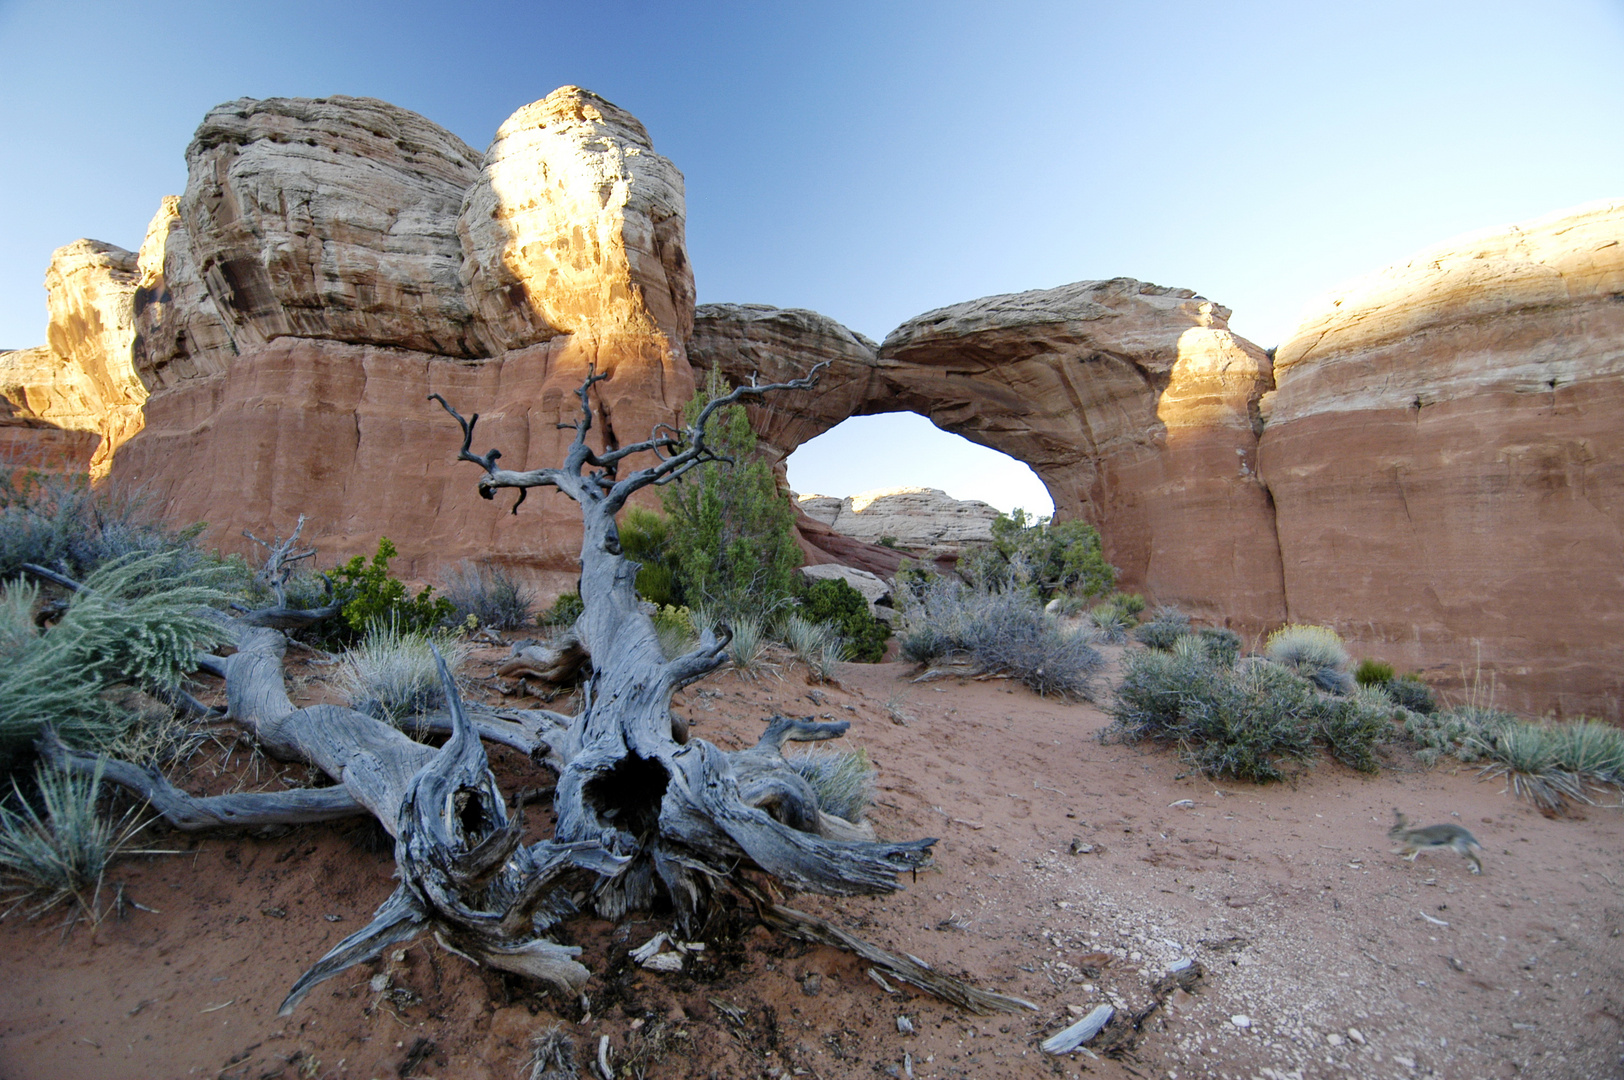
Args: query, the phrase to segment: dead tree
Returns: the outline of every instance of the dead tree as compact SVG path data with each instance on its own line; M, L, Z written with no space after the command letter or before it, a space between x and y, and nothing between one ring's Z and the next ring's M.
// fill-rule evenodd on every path
M199 666L225 679L230 718L251 732L271 755L315 764L340 785L327 790L193 798L152 772L115 762L106 778L140 792L169 823L185 829L316 821L370 812L394 838L399 885L368 926L346 938L297 980L281 1009L286 1014L316 984L424 932L474 962L533 977L575 995L589 975L573 949L547 939L548 928L586 907L611 920L668 898L684 935L699 936L719 896L732 891L753 903L766 925L798 937L850 949L894 976L977 1012L1032 1007L1024 1002L973 988L907 957L897 957L777 902L783 888L840 896L892 892L901 873L927 866L934 839L880 843L868 829L824 812L812 787L780 756L784 742L838 738L849 725L774 717L755 747L729 753L695 737L670 707L673 694L723 665L730 632L705 630L696 649L668 661L634 591L638 564L622 557L615 517L635 491L676 480L716 456L705 444L705 424L718 409L772 391L812 387L817 368L808 377L783 384L740 387L706 405L685 431L657 430L649 440L599 453L590 449L591 386L607 377L591 373L578 391L582 413L561 466L520 472L498 469L499 450L477 457L470 450L478 415L465 419L439 395L431 395L463 428L459 458L481 466L480 495L516 487L515 513L530 487L554 487L579 503L584 526L580 587L584 608L574 631L592 663L581 712L572 718L540 710L495 712L465 708L442 664L449 709L428 725L451 736L438 750L362 713L330 704L296 708L286 694L281 665L286 640L268 612L249 612L231 622L238 650L228 658L203 657ZM554 837L526 846L489 769L482 739L514 747L557 770ZM61 767L89 771L96 762L47 737L40 749ZM656 462L619 477L620 465L641 454ZM269 548L286 560L294 541Z

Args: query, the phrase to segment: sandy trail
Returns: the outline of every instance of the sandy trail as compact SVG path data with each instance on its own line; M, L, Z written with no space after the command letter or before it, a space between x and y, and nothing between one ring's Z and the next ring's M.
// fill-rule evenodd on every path
M753 742L771 711L853 720L846 744L865 746L882 772L873 821L886 837L938 836L937 864L890 898L794 901L880 944L1038 1004L1036 1014L976 1018L902 988L888 995L842 952L784 941L724 918L706 952L679 975L641 971L624 954L667 924L656 917L618 928L590 919L570 926L590 968L589 1014L422 942L321 988L289 1019L274 1016L286 988L314 958L365 922L391 888L392 859L370 823L299 829L278 836L154 837L155 844L185 852L121 862L112 877L142 909L64 934L61 915L0 921L0 1075L9 1080L138 1077L515 1077L533 1033L558 1023L587 1057L606 1034L618 1073L656 1077L957 1077L1094 1076L1117 1077L1619 1077L1624 1019L1624 813L1590 808L1582 820L1549 820L1469 770L1421 770L1401 752L1373 779L1325 761L1293 786L1246 787L1190 776L1173 752L1100 744L1107 717L1097 706L1041 699L1010 681L910 683L905 665L844 665L838 686L814 687L791 665L749 679L729 672L691 689L677 701L698 735L730 748ZM1042 1055L1036 1044L1102 1001L1135 1012L1153 1001L1149 983L1179 958L1196 958L1209 974L1194 994L1176 993L1146 1019L1137 1045L1122 1059ZM1451 852L1424 854L1412 865L1389 853L1386 832L1394 806L1423 823L1464 823L1486 847L1483 877ZM193 790L280 781L241 749L197 763ZM548 782L548 775L514 753L491 751L508 793ZM303 697L322 696L326 672L307 669Z

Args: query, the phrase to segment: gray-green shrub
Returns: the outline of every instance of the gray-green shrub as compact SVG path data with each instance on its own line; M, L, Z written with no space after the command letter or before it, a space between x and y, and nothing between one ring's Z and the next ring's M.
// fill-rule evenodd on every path
M1351 659L1340 637L1329 627L1289 623L1270 634L1265 643L1264 654L1274 662L1291 668L1328 692L1342 694L1350 693L1355 685L1348 671Z
M1311 682L1283 666L1255 659L1233 667L1214 656L1198 636L1188 634L1167 651L1149 649L1128 654L1113 708L1113 723L1106 734L1130 743L1148 740L1177 745L1188 762L1206 774L1256 782L1282 779L1314 762L1321 743L1337 758L1355 768L1373 771L1376 765L1374 747L1389 736L1392 706L1377 698L1327 699Z
M1134 638L1149 648L1169 651L1180 637L1190 633L1190 617L1176 607L1163 606L1158 608L1151 618L1133 630Z
M535 594L501 566L481 566L464 560L450 575L444 594L456 610L455 621L461 624L470 614L478 619L478 625L495 629L512 629L524 626L531 622L536 602Z
M1045 613L1036 598L1023 590L987 591L939 578L929 583L920 595L903 594L903 627L898 636L903 656L924 664L940 659L965 659L975 664L980 671L1007 673L1041 694L1076 699L1090 696L1092 678L1104 661L1093 645L1094 635L1080 628L1068 630Z

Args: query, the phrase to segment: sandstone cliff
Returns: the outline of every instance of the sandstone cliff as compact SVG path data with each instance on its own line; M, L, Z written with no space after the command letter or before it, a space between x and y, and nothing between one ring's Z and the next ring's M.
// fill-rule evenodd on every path
M1288 605L1292 619L1333 624L1374 655L1455 679L1481 655L1485 678L1499 680L1498 705L1537 713L1550 708L1619 718L1624 688L1624 433L1624 201L1594 204L1504 229L1458 238L1334 291L1320 301L1275 355L1277 391L1267 399L1260 465L1276 505Z
M457 427L426 395L440 391L466 414L480 412L479 441L501 447L514 468L553 463L570 438L556 426L579 415L575 390L592 367L612 377L594 390L596 445L646 438L656 423L674 421L694 384L683 350L692 319L692 279L683 244L683 180L633 118L590 92L568 86L513 115L483 156L422 117L382 102L359 98L239 100L210 111L188 150L188 191L159 208L140 259L133 364L151 395L143 434L118 453L114 478L150 487L174 521L208 520L212 542L240 548L242 528L287 530L300 512L311 517L305 534L329 559L369 550L381 533L397 541L403 574L425 576L460 558L485 555L531 572L554 590L571 586L579 540L579 513L554 495L532 498L517 518L476 498L473 467L456 462Z

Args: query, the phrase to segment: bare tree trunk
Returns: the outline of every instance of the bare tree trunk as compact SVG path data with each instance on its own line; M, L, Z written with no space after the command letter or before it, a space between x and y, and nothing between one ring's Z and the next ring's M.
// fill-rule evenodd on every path
M782 907L753 876L762 872L788 888L843 896L896 890L899 873L928 865L934 839L878 843L870 830L824 812L812 787L781 758L783 742L837 738L848 726L776 718L756 746L730 754L694 738L669 706L674 692L722 665L729 633L704 632L695 650L668 661L633 589L638 565L622 557L615 517L633 491L678 479L693 466L716 458L704 445L704 424L719 407L775 390L811 387L816 370L806 380L740 389L709 403L688 429L596 455L587 445L594 373L578 391L583 413L562 467L521 473L496 469L497 450L479 458L469 451L477 414L465 421L444 399L432 394L464 429L461 458L481 465L480 491L487 499L504 486L520 489L516 512L530 486L554 486L578 501L584 520L580 593L585 607L574 630L592 665L581 714L573 718L540 711L468 715L442 662L449 709L430 725L451 735L438 751L360 712L332 705L296 708L286 694L281 667L286 642L270 609L233 620L238 650L226 659L204 658L199 666L225 677L230 718L254 734L269 754L316 765L340 786L314 791L193 799L155 774L126 765L110 766L106 777L144 794L160 814L180 828L299 822L371 812L394 838L399 886L367 927L343 940L295 983L281 1009L290 1012L313 985L426 930L465 957L576 992L589 974L573 957L580 951L547 940L547 929L585 905L612 920L668 897L686 935L698 935L718 894L730 890L753 902L765 921L790 933L851 949L898 977L977 1011L1031 1007L1028 1003L983 991L857 940L816 919ZM489 769L481 738L517 748L557 769L555 837L526 846ZM61 767L89 771L96 763L47 739L41 749ZM619 464L634 454L654 454L658 463L619 479ZM296 537L268 547L279 571L289 557Z

